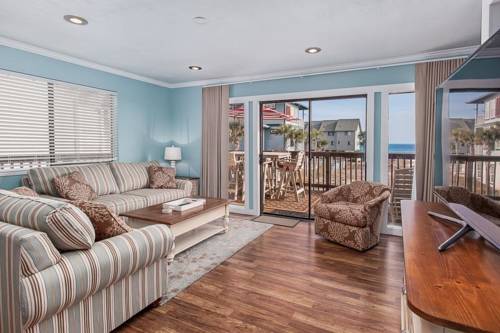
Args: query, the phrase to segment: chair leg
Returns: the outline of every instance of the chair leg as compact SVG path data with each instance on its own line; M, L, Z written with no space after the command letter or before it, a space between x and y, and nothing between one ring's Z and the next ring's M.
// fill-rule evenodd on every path
M245 181L243 173L241 176L242 184L242 192L241 196L243 203L245 200Z
M300 170L296 173L298 173L298 175L300 187L302 189L303 197L306 198L305 189L304 180L301 172Z
M236 171L235 178L235 185L234 198L233 198L236 202L238 198L238 192L239 188L238 183L239 183L238 178L238 174Z
M292 186L296 199L297 202L299 202L299 195L297 185L296 176L294 171L292 171L292 175L291 178L292 182Z
M284 197L284 192L286 192L286 186L287 176L287 172L283 170L283 171L280 172L280 178L279 183L277 199L278 198Z

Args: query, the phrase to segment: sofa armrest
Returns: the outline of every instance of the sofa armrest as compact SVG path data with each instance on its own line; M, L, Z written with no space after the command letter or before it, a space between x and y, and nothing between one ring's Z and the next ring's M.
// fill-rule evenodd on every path
M177 188L183 190L187 192L188 196L191 196L192 190L193 185L192 185L191 181L188 180L176 179Z
M38 273L26 278L21 279L20 302L23 306L22 317L24 328L31 327L37 323L58 313L61 309L69 307L108 287L146 267L161 261L165 263L160 265L163 270L166 266L166 259L173 247L173 236L167 225L154 224L93 243L92 249L64 252L59 263ZM61 294L61 289L67 289L72 291ZM63 275L57 273L61 270L68 273ZM61 295L55 298L49 295Z
M117 258L124 263L121 265L123 269L127 266L125 262L129 263L132 256L138 256L134 261L134 267L129 267L123 272L117 272L116 277L121 277L132 273L141 268L145 267L158 260L167 257L173 249L174 239L173 235L168 226L160 224L152 224L138 229L134 229L126 233L94 243L94 245L90 250L97 256L99 256L108 249L113 248L116 252ZM103 265L108 264L103 262ZM113 264L111 261L109 264Z
M0 319L0 332L21 332L22 327L22 323L20 303L21 258L22 246L23 240L28 234L37 233L33 230L2 222L0 222L0 300L1 304Z
M379 219L383 213L383 208L384 204L388 204L389 199L391 194L390 190L385 190L380 195L375 198L364 203L364 208L368 216L367 224L370 225L379 222Z

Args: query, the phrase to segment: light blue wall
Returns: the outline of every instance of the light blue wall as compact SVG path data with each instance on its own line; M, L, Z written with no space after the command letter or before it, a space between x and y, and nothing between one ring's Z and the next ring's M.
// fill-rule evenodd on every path
M140 161L163 158L162 154L165 144L170 138L167 128L168 121L169 93L168 89L139 81L76 65L4 46L0 46L0 69L12 71L58 80L110 90L117 92L118 98L118 133L119 159L123 161ZM0 177L0 188L10 188L18 186L20 177Z
M370 69L308 76L292 78L237 84L230 86L230 97L235 97L285 93L319 90L348 88L364 86L392 84L414 82L415 76L415 69L414 65L401 65L374 69Z
M349 88L355 87L394 84L414 82L415 78L415 65L402 65L375 69L371 69L301 77L245 83L230 85L230 97L238 97L319 90ZM183 166L178 168L178 174L187 175L187 164L191 171L191 175L198 175L201 163L201 121L202 109L201 105L202 93L200 86L195 88L179 88L170 90L170 122L169 126L174 134L171 139L180 145L190 142L183 151ZM381 94L376 92L375 111L375 119L376 123L375 134L375 161L374 180L380 180L380 150L381 134L380 130L381 116ZM258 135L258 127L254 124L249 130L251 141L253 135ZM250 208L255 207L250 195L246 197L250 202ZM250 186L259 180L250 179ZM250 148L257 150L258 146ZM251 187L247 193L251 193Z
M174 144L182 148L182 160L177 165L177 174L184 176L199 176L201 172L201 149L202 119L201 115L202 106L202 87L191 87L193 88L170 89L169 94L169 109L168 132L169 144Z

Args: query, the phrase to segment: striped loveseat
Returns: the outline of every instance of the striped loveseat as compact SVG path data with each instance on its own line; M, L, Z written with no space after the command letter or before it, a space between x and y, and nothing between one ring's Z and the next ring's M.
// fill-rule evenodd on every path
M78 170L99 197L93 201L104 204L118 214L133 210L190 196L192 189L191 181L181 180L176 180L177 189L149 189L149 178L147 169L149 165L160 165L156 160L151 162L135 163L115 162L76 166L61 166L30 169L23 183L37 192L41 196L58 200L64 200L58 196L57 190L52 182L53 178Z
M66 202L44 198L24 196L0 189L0 332L109 332L140 311L167 293L167 257L172 249L173 237L168 227L163 225L151 225L110 238L95 242L95 233L89 218L76 207Z

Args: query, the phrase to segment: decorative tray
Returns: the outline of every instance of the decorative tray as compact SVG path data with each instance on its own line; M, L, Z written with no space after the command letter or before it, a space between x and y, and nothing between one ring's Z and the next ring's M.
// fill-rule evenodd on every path
M175 211L180 211L180 212L202 206L206 203L206 199L184 198L168 202L163 204L162 208L164 209L169 208Z

